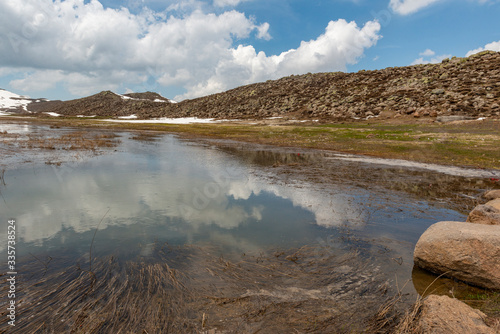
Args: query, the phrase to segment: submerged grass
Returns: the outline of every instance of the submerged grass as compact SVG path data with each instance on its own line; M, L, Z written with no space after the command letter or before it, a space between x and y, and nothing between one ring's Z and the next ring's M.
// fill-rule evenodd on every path
M485 313L489 315L490 317L495 318L500 321L500 292L492 291L481 293L469 294L465 297L463 301L469 305L480 310Z
M89 151L97 153L102 148L108 148L116 146L118 144L117 135L113 133L100 133L74 130L68 133L41 134L35 133L29 133L25 135L6 133L0 133L0 139L4 139L3 143L10 147L29 149L54 150L77 151Z
M207 246L202 248L187 246L173 248L166 245L157 245L151 257L122 262L113 257L95 260L91 272L82 269L77 265L55 270L56 262L52 261L48 272L36 260L25 265L17 299L22 306L19 310L19 320L11 333L220 333L224 332L247 333L301 332L316 333L334 332L339 333L362 332L366 329L368 318L375 313L387 286L381 274L373 274L369 259L363 259L358 251L347 251L334 254L327 251L320 253L316 248L306 247L267 254L244 255L239 259L228 260L215 253ZM31 278L28 273L38 266L41 272ZM0 327L6 323L5 311L1 311ZM347 275L345 269L347 265L353 270Z

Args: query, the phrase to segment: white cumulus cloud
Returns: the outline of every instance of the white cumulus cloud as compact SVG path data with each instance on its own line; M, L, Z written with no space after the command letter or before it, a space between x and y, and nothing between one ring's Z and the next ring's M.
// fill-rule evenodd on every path
M268 56L263 52L257 52L253 46L239 46L230 50L228 57L223 57L216 66L213 75L204 81L196 83L183 98L188 98L216 92L243 84L277 78L293 74L303 74L309 72L336 71L346 71L346 64L354 64L364 54L364 50L374 45L381 37L378 33L381 25L375 21L368 22L361 28L354 22L348 22L341 19L329 23L324 34L320 35L317 39L306 42L302 42L298 48L283 52L279 55Z
M483 47L478 48L467 52L466 57L486 50L495 51L500 51L500 41L495 41L497 42L494 42L487 44Z
M380 24L372 20L360 28L356 23L343 20L331 21L323 34L310 41L304 41L295 49L287 50L278 55L267 55L256 50L248 41L253 38L271 40L269 23L258 23L256 19L236 10L227 10L217 14L205 12L201 7L193 6L190 11L179 14L175 11L155 12L146 8L138 14L131 13L127 8L113 9L104 7L98 0L25 0L25 1L0 1L0 68L23 73L10 83L15 88L23 90L45 90L61 85L74 95L83 96L104 89L115 89L121 86L159 90L159 85L166 87L182 87L185 93L174 99L190 98L222 91L247 83L275 78L286 75L322 71L345 70L348 64L353 64L364 54L364 50L374 45L380 37ZM215 0L214 4L222 6L236 5L238 0Z
M411 14L420 10L428 6L442 0L390 0L389 7L395 12L401 15L406 15Z
M440 55L430 58L432 56L421 57L415 60L411 63L411 65L426 64L434 64L442 62L442 60L447 59L445 58L450 58L453 56L450 54L446 54L444 55Z
M237 6L240 2L247 1L245 0L214 0L213 2L215 6L221 7L232 6Z
M426 50L420 53L419 54L420 58L415 59L411 64L412 65L425 64L433 64L443 62L441 61L445 59L453 56L449 54L437 55L436 56L436 52L430 49L426 49Z
M429 57L436 55L434 51L430 49L426 49L425 51L419 54L420 56Z
M407 15L412 14L418 11L435 3L445 1L443 0L390 0L389 7L396 13L402 15ZM479 3L480 4L486 4L496 2L499 0L471 0Z

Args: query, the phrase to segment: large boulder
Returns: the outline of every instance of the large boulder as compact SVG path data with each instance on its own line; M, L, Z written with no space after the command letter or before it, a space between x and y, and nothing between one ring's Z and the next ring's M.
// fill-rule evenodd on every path
M496 189L498 190L491 190L487 192L483 195L484 198L488 200L493 200L499 198L500 198L500 189Z
M486 315L480 311L472 308L459 300L444 296L431 295L422 302L421 314L417 324L418 328L422 333L443 334L468 334L472 333L477 334L493 334L497 331L486 325L484 321Z
M485 225L446 221L434 224L425 231L417 242L414 253L414 261L417 266L437 274L441 274L464 281L470 284L490 289L500 290L500 225Z

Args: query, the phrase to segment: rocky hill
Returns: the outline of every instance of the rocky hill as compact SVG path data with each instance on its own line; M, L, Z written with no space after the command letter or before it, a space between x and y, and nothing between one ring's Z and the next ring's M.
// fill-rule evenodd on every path
M470 117L500 117L500 53L487 51L465 58L457 58L447 59L438 64L419 65L353 73L322 73L291 76L276 80L244 86L221 93L177 103L169 103L168 100L154 93L120 95L107 91L86 98L52 104L32 104L27 107L32 111L49 111L67 115L127 116L133 114L141 118L168 117L237 118L291 117L301 119L339 120L368 118L378 116L385 118L409 115L416 117L435 117L439 115L460 115Z
M13 93L7 91L3 89L0 89L0 116L4 112L13 113L11 112L20 113L28 112L27 107L30 103L46 102L49 100L43 99L33 99Z
M30 112L40 113L47 112L52 112L64 115L109 116L127 116L133 114L143 114L146 110L155 108L160 104L171 102L157 93L150 92L140 93L133 93L122 95L117 94L110 91L104 91L97 94L84 98L67 101L53 101L29 104L27 107Z

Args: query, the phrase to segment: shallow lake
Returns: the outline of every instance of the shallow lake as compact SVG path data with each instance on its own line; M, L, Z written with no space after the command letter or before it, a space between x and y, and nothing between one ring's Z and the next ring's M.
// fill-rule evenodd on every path
M65 265L83 258L113 256L125 261L144 261L152 256L155 245L206 247L219 256L232 260L307 246L318 254L326 249L331 253L357 250L364 259L369 259L391 284L411 280L413 267L412 253L416 241L429 226L438 221L453 220L464 221L466 210L489 184L487 175L456 175L419 166L401 166L353 160L330 152L242 144L233 142L184 140L170 134L156 134L144 137L125 131L116 133L117 147L104 149L99 155L80 155L67 151L45 153L38 150L31 152L22 150L5 156L0 169L4 169L0 186L0 222L5 232L8 219L15 219L17 227L17 254L20 265L25 261L65 258ZM75 130L50 128L42 126L10 124L1 129L10 133L67 133ZM0 252L6 252L6 233L1 233ZM404 288L414 294L413 283Z
M221 252L248 253L311 244L338 232L339 228L369 232L374 237L387 237L414 243L425 229L435 221L464 219L463 215L455 211L433 206L426 201L399 198L393 205L374 190L332 184L330 188L297 180L275 181L269 179L270 165L282 159L297 163L323 159L322 154L307 152L288 153L268 151L246 152L258 156L249 162L241 158L245 151L236 156L215 146L181 140L171 135L164 135L141 141L132 139L133 134L119 133L121 143L118 147L100 156L58 164L45 164L41 160L11 168L5 167L1 219L3 223L10 218L16 218L19 231L18 247L20 255L44 252L55 255L62 252L78 255L88 252L94 233L98 229L94 242L95 255L114 254L127 259L147 254L151 243L166 242L173 245L210 243L219 247ZM366 178L376 178L366 170ZM400 206L405 201L404 212Z

